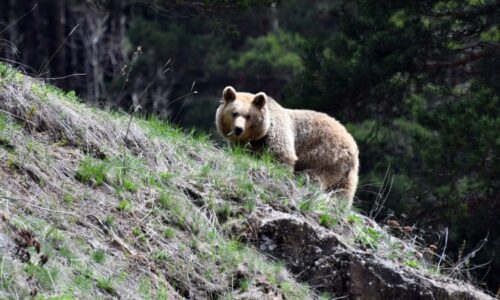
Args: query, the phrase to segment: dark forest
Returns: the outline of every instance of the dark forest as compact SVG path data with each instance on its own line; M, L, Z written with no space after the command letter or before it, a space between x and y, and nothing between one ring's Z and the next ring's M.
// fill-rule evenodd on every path
M443 271L496 293L500 286L500 3L494 0L395 1L299 0L281 1L249 0L227 1L150 1L6 0L0 2L0 60L28 74L75 93L87 102L100 108L128 112L140 106L139 114L153 115L186 129L211 133L215 140L214 115L223 88L228 85L254 93L264 91L287 107L311 109L327 113L345 124L359 144L361 167L360 182L354 205L359 211L383 224L395 221L407 230L399 234L445 254Z

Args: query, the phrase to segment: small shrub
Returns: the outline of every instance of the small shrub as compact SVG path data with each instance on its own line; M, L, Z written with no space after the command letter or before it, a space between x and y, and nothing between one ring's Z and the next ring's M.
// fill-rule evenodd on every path
M161 187L161 183L159 179L154 175L147 175L143 180L144 183L149 187Z
M10 153L14 154L15 152L15 147L12 145L11 144L9 140L1 136L0 137L0 147L4 148L4 149ZM0 131L1 133L1 129L0 127ZM1 128L1 123L0 126Z

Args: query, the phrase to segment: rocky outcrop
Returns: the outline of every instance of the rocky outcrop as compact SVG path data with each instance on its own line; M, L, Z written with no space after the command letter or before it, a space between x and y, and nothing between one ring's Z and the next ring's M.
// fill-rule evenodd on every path
M300 217L268 209L254 213L250 219L247 232L252 234L248 237L259 250L270 257L284 261L291 272L295 274L300 281L306 282L320 293L327 293L337 299L358 299L375 300L398 299L412 300L443 299L494 299L466 283L439 276L432 276L411 268L399 265L364 251L356 249L344 243L338 235L327 229Z

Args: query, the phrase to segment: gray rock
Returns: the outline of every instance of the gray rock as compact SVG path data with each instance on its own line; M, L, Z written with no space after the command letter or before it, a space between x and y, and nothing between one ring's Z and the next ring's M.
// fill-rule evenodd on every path
M431 276L417 270L397 264L391 261L361 250L355 249L341 241L335 233L303 218L271 210L255 212L249 223L254 236L250 239L260 251L273 258L284 261L290 271L320 293L327 293L343 299L383 300L390 299L403 299L407 300L418 299L494 299L486 294L469 284L441 276Z

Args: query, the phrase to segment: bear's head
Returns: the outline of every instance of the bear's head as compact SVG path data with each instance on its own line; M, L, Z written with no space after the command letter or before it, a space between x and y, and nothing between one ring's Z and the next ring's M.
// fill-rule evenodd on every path
M269 111L267 103L268 99L267 95L262 92L256 94L237 92L232 86L227 86L223 91L221 101L216 113L216 125L219 132L223 137L233 142L248 142L262 139L268 132L270 125Z

